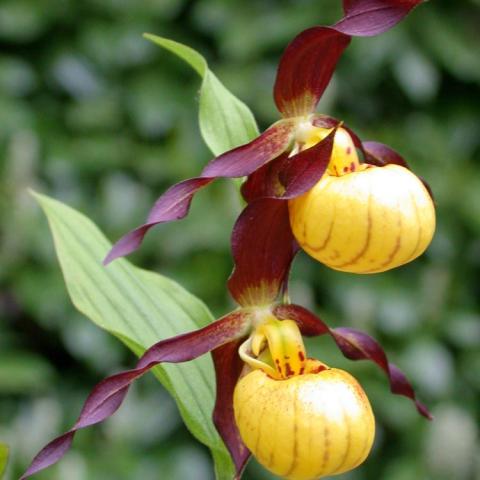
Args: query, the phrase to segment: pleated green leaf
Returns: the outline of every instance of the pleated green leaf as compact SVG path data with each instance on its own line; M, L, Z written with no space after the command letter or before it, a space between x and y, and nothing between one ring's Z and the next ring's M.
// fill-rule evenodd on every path
M0 480L2 479L5 472L8 460L9 452L9 447L5 444L1 442L0 443Z
M85 216L60 202L39 194L34 194L47 216L54 240L56 252L63 272L67 289L76 308L97 325L117 337L139 356L150 346L160 340L204 326L214 319L204 304L176 283L158 274L137 268L123 258L106 267L101 264L111 245L97 227ZM210 448L214 460L216 476L219 480L230 480L234 474L233 463L211 420L215 394L214 371L210 355L206 355L194 361L177 365L165 364L153 370L157 377L175 399L184 422L195 437Z
M202 78L199 99L199 120L202 137L215 156L233 148L249 142L258 135L258 129L253 114L246 105L237 98L224 86L210 69L204 57L190 47L168 39L145 33L145 38L177 55L190 65Z

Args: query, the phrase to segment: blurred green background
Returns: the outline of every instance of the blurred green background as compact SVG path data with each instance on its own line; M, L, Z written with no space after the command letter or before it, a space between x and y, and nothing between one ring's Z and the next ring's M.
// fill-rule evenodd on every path
M168 185L199 172L210 156L199 135L197 123L198 78L184 63L141 38L145 30L186 43L203 53L223 82L252 108L262 129L277 119L271 94L277 60L288 41L302 29L317 24L328 24L340 17L340 0L0 0L0 440L11 444L12 458L5 479L17 479L41 445L73 423L90 388L105 375L134 364L134 355L75 311L66 293L45 218L28 194L28 187L44 192L88 214L113 241L143 220L151 203ZM353 39L318 110L344 119L364 138L386 142L405 155L416 172L428 180L436 196L438 229L429 251L418 261L382 275L356 276L330 271L301 254L292 274L292 299L315 310L332 325L349 325L367 330L381 341L393 359L409 375L421 399L434 411L434 423L419 417L409 401L389 394L386 380L371 364L346 362L326 337L309 343L311 352L328 363L354 371L370 396L379 424L375 450L363 467L341 478L353 480L461 480L480 479L479 417L480 347L480 0L438 1L422 5L398 27L378 38ZM73 451L58 465L37 478L57 480L213 479L209 454L182 426L174 404L152 376L135 385L120 413L101 426L78 434ZM198 195L187 220L155 229L133 262L172 277L203 299L217 316L233 308L224 284L232 266L228 238L240 205L231 184L222 181ZM252 462L245 477L262 480L272 477Z

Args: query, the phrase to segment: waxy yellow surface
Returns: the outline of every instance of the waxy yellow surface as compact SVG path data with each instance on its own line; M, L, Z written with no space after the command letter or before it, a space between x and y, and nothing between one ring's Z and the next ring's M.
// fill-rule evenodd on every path
M319 361L308 359L306 373L281 380L275 380L261 370L251 371L238 382L234 394L234 409L236 422L244 443L263 466L275 474L291 480L303 480L316 479L349 471L363 462L369 453L373 444L375 429L374 417L368 400L362 388L352 376L343 370L328 368Z
M289 202L290 221L294 235L302 248L311 256L333 269L354 273L374 273L386 271L409 262L421 255L430 243L435 229L435 212L432 200L428 192L420 180L406 168L396 165L390 165L379 167L361 164L359 169L341 176L325 174L315 187L301 196Z

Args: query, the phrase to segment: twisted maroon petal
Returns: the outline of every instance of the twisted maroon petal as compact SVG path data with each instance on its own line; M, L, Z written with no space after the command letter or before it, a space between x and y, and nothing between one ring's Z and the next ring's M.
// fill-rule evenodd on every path
M274 301L285 287L292 261L298 250L298 246L292 234L289 220L288 205L286 201L268 198L261 198L254 201L247 206L239 217L234 227L232 235L232 250L235 266L232 274L228 282L229 289L234 299L242 306L267 305Z
M141 244L145 235L150 229L158 224L183 219L188 213L193 196L201 189L219 177L241 177L252 173L266 163L274 159L283 153L289 145L292 139L295 123L291 120L282 120L273 125L253 141L223 154L211 161L202 172L201 176L183 181L169 188L156 202L148 215L147 222L124 236L115 244L108 254L104 262L106 265L115 259L129 254L136 250Z
M295 127L295 121L288 119L277 121L261 135L251 142L225 153L214 159L206 166L202 172L202 177L240 177L249 175L266 163L277 157L286 150L292 140Z
M233 401L233 395L235 387L244 365L238 354L238 349L244 339L240 339L221 346L212 351L212 355L215 367L216 377L216 401L213 416L214 423L219 433L227 447L231 455L235 465L238 478L240 478L242 472L250 456L250 452L242 441L234 418Z
M247 332L249 321L248 315L238 310L201 329L158 342L147 350L138 362L134 369L122 372L106 378L96 385L87 399L76 423L69 431L53 440L40 451L20 480L24 479L40 471L57 462L67 451L70 447L74 436L77 430L101 422L113 414L120 406L125 397L132 382L161 362L174 363L185 362L193 359L237 338L244 336Z
M379 142L367 141L362 143L362 148L365 155L365 161L367 163L379 166L383 166L389 164L394 164L409 168L407 163L401 155L388 146Z
M425 0L343 0L345 16L332 27L337 30L346 34L354 36L372 36L380 34L392 28L404 18L410 11Z
M352 360L369 360L377 364L385 373L389 379L390 387L392 393L404 396L409 398L414 402L419 413L428 419L432 418L427 408L417 399L412 386L403 373L393 364L389 362L385 353L381 346L370 336L360 331L350 328L343 327L332 329L327 326L321 319L303 307L296 305L278 305L273 313L280 319L290 319L296 321L304 334L310 336L321 335L328 333L334 340L344 356Z
M337 62L353 36L372 36L385 32L397 24L416 6L424 0L343 0L345 16L333 26L319 26L308 29L300 33L287 47L283 54L278 68L274 91L274 98L277 107L284 117L304 116L313 113L334 72Z

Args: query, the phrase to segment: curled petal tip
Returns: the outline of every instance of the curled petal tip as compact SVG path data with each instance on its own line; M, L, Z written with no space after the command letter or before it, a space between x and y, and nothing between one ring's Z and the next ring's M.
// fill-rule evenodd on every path
M352 328L344 327L340 327L333 329L329 328L327 324L308 310L298 305L291 304L278 306L275 310L275 314L280 318L287 319L291 319L297 322L301 330L306 332L307 335L321 335L328 333L333 339L345 357L352 360L369 360L373 362L384 371L388 378L391 392L395 394L407 397L413 401L418 412L427 419L433 419L427 408L416 398L415 392L411 384L405 375L396 365L389 363L386 355L383 349L375 339L365 333Z
M230 314L198 330L160 341L149 348L139 360L135 368L115 374L103 380L96 385L86 400L79 417L73 428L49 443L38 453L25 473L21 478L26 478L58 462L65 454L71 446L74 435L78 430L101 422L115 413L121 405L132 382L160 363L179 363L188 361L198 357L224 344L244 336L249 326L250 319L244 312L238 311Z
M356 36L374 36L385 32L389 30L399 23L410 11L424 1L422 0L344 0L343 4L345 13L345 16L332 27L337 30L349 35Z

